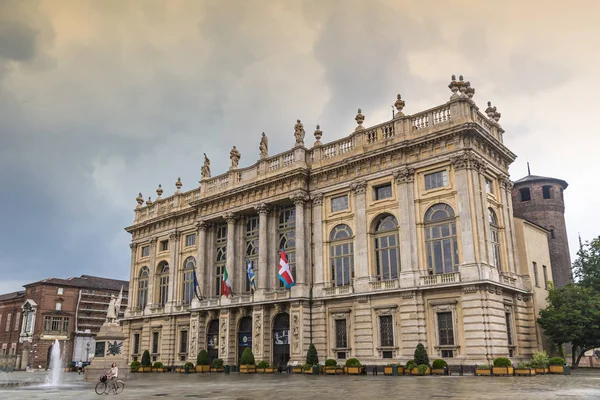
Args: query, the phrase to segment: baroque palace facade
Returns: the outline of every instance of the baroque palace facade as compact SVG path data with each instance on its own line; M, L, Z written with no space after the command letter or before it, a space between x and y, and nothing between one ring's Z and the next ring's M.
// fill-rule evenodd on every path
M269 157L267 139L263 133L260 161L247 168L238 167L240 152L234 147L230 154L232 165L228 172L211 178L210 162L206 155L199 188L184 192L178 179L174 196L162 197L163 189L159 187L155 201L138 196L134 224L125 229L132 234L129 302L124 322L126 337L124 349L130 360L139 359L144 350L149 350L153 359L171 365L194 360L199 350L207 349L211 358L222 358L227 365L237 364L243 348L251 346L256 358L281 365L297 361L303 364L309 344L314 343L322 360L356 358L369 365L411 360L416 345L423 342L432 358L445 358L451 363L483 363L499 356L525 358L542 348L542 338L534 320L546 301L544 288L532 285L531 263L548 265L546 281L552 280L545 229L514 217L508 168L516 156L504 146L499 113L489 103L484 115L472 100L474 89L461 77L450 82L451 99L443 105L412 115L402 113L405 103L398 94L394 119L376 126L363 127L364 116L359 109L356 130L345 138L324 144L318 125L313 146L304 145L304 128L299 120L295 127L295 146L289 151ZM296 283L289 291L283 287L277 276L281 248L285 248ZM233 282L233 297L219 295L224 266ZM246 273L246 260L252 263L258 289L252 294ZM194 270L197 275L201 297L194 296Z

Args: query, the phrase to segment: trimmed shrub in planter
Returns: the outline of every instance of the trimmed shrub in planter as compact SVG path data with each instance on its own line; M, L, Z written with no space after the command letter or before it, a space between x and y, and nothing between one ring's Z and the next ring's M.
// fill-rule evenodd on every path
M351 358L347 360L346 361L346 371L348 374L357 375L364 374L365 370L364 366L362 366L357 358Z
M151 372L152 368L151 360L150 358L150 354L148 350L145 350L143 353L141 363L141 372Z
M549 372L553 374L564 374L565 370L564 371L565 360L564 358L558 357L554 357L549 359Z
M154 363L154 364L152 367L152 371L155 372L166 372L166 368L164 366L162 362L158 361Z
M212 368L209 370L212 372L223 372L224 370L223 366L224 364L223 360L221 359L214 359L213 362Z
M528 363L523 363L517 365L514 370L515 375L520 376L535 376L536 373L534 368L531 368L530 364Z
M210 360L208 354L206 350L202 350L198 353L196 361L196 372L210 372Z
M476 365L475 375L480 376L490 376L491 374L491 367L488 365L478 365L477 367Z
M183 372L188 373L196 372L195 371L195 367L193 363L191 362L187 362L182 366Z
M493 364L492 373L495 375L514 375L514 369L510 360L510 359L502 357L500 357L495 359Z
M433 361L432 365L432 369L431 373L437 375L448 375L448 365L446 361L442 359L437 359Z
M270 367L268 362L266 361L260 361L257 365L256 372L259 373L272 373L276 372L276 368L272 367Z
M318 355L316 347L311 343L309 346L307 353L306 363L312 365L318 365L319 363Z
M384 375L391 376L396 376L404 374L404 367L400 365L396 364L389 364L389 365L383 367L384 373Z
M429 360L428 355L424 346L420 343L419 343L416 348L414 354L414 361L417 366L422 364L429 365Z
M141 364L137 361L133 361L130 365L130 368L131 372L138 372L139 369Z
M536 374L544 374L548 373L549 357L545 351L540 352L535 352L531 361L531 365L535 370Z
M250 347L246 347L243 352L240 361L240 373L255 373L256 371L255 361L254 356Z

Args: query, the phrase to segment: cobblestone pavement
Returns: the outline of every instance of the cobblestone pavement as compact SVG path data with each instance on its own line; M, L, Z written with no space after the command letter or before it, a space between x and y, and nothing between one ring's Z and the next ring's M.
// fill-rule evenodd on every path
M586 371L567 376L552 375L529 377L482 377L464 376L428 377L345 376L263 375L213 374L133 374L126 382L125 391L117 398L128 399L225 399L230 400L279 399L325 399L329 400L344 399L397 399L401 398L440 399L484 399L488 400L507 399L600 399L600 371ZM67 374L65 387L57 388L45 387L37 385L0 389L0 399L99 399L94 390L95 383L83 382L82 377L75 374ZM13 373L8 375L10 380L40 379L40 374Z

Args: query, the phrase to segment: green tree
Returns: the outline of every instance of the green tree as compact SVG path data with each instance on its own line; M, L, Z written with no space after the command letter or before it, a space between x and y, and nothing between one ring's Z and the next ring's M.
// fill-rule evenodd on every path
M142 357L141 362L142 367L150 367L151 365L151 363L150 354L148 350L145 350L143 353Z
M429 365L429 360L428 355L425 348L424 347L421 343L419 343L416 348L415 352L414 353L414 361L417 366L422 364Z
M242 353L241 359L240 362L241 365L254 365L255 363L255 359L252 351L250 347L246 347Z
M197 365L199 366L203 366L210 365L210 359L208 354L206 350L202 350L198 353L197 358Z
M574 272L578 284L595 289L596 292L600 292L600 236L599 236L581 247L577 254L577 258L573 265Z
M548 307L540 312L538 322L551 342L559 347L567 343L572 343L572 353L573 367L577 367L581 358L585 352L596 347L600 347L600 292L591 287L579 283L568 285L560 289L551 288L548 299Z
M318 355L316 347L311 343L309 346L307 353L306 364L314 365L318 365L319 363Z

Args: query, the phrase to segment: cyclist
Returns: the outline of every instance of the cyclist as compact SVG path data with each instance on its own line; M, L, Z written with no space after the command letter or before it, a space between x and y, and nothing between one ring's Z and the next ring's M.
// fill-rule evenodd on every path
M118 369L117 364L113 362L111 366L110 370L107 371L106 375L109 380L108 384L111 389L116 393L117 389Z

